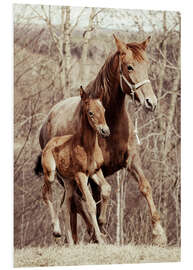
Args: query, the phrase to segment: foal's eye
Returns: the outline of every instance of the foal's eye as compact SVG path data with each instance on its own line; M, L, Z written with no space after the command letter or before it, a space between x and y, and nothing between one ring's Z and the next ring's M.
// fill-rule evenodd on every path
M128 68L128 71L130 71L134 70L132 66L130 65L126 68Z
M94 113L90 111L88 112L90 117L93 117L94 115Z

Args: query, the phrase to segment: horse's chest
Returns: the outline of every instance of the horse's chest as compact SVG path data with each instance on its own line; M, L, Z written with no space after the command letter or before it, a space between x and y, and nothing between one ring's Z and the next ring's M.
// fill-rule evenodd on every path
M104 142L101 146L101 148L103 152L104 161L105 165L116 164L122 163L127 159L128 153L128 142L127 140L123 140L116 138L115 139Z

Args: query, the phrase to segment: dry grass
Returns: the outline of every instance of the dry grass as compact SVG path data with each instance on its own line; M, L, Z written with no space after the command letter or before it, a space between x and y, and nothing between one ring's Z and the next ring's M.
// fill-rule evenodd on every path
M53 246L46 248L34 248L16 249L14 256L14 267L51 266L62 266L77 265L110 264L125 264L134 263L167 262L180 262L180 248L176 247L160 248L162 247L139 245L141 246L132 245L128 245L120 247L113 245L109 245L101 246L94 244L89 244L87 245L79 245L72 247L65 247Z

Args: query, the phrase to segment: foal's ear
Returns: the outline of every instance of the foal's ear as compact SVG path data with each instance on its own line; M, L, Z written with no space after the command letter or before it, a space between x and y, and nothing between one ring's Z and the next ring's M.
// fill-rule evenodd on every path
M114 37L117 48L118 51L122 54L126 54L127 52L127 45L122 41L118 39L115 35L114 33L113 36Z
M82 86L80 86L80 95L82 100L85 100L87 97L87 95Z
M147 47L151 39L151 36L148 37L148 38L141 43L141 47L145 50Z

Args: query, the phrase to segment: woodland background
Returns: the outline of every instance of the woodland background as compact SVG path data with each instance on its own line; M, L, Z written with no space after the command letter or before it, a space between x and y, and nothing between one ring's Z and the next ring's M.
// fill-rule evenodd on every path
M149 35L153 36L148 51L150 63L149 75L154 91L158 99L158 106L155 113L146 113L141 109L136 111L134 103L130 102L128 108L134 122L138 118L138 134L141 142L140 153L145 174L152 185L154 201L161 214L162 222L167 234L169 245L180 246L180 204L181 200L180 163L180 118L181 114L180 103L181 98L180 85L180 16L179 12L106 9L96 8L79 8L46 6L14 5L14 245L18 248L30 246L48 246L55 243L51 230L51 223L47 207L43 202L41 195L41 190L43 179L35 175L33 169L40 150L38 138L41 125L49 110L62 99L79 94L78 89L80 85L84 86L95 77L109 54L116 49L112 34L115 33L118 37L126 42L133 41L141 41ZM107 179L112 186L112 192L108 212L107 232L110 244L126 244L130 242L138 244L151 244L151 223L148 206L138 189L138 186L133 177L123 169ZM84 223L79 219L79 237L81 241L86 240L87 236ZM56 181L55 186L55 197L61 197L63 193L61 188ZM64 226L63 216L61 211L60 216L61 222ZM59 202L56 198L55 205L59 207ZM61 243L65 241L63 236Z

